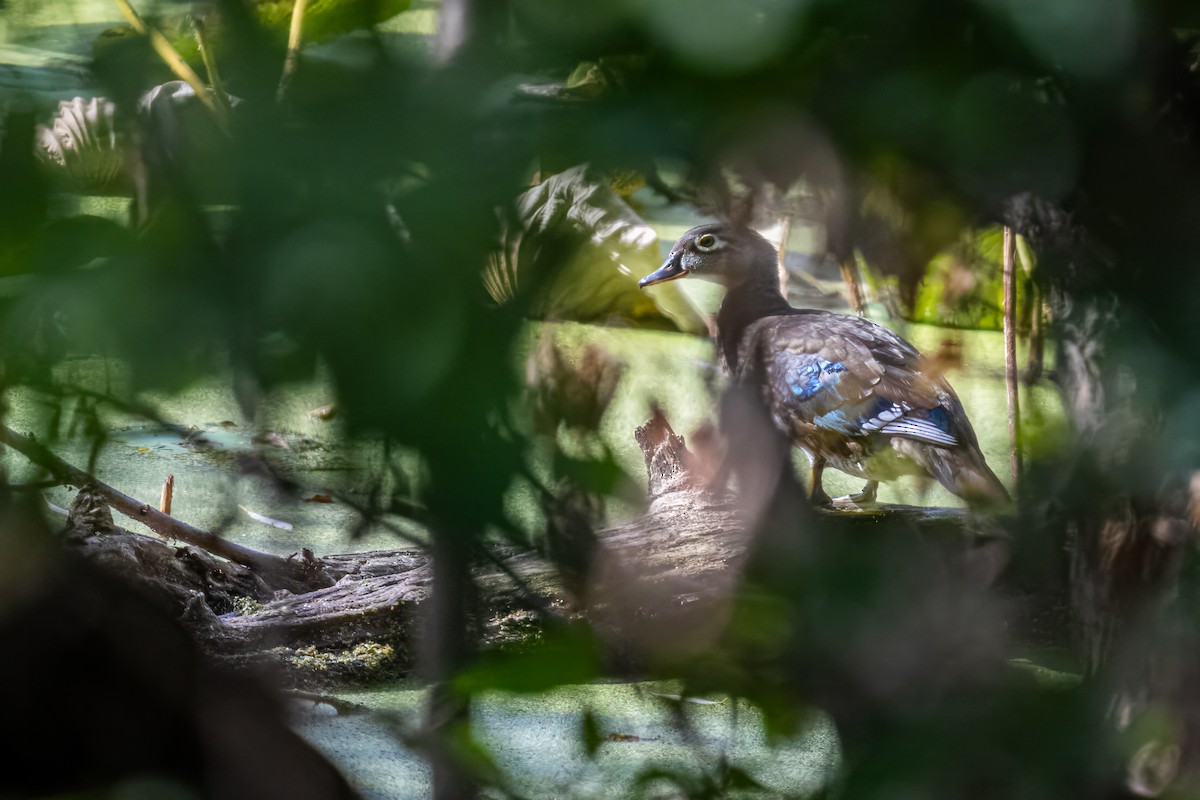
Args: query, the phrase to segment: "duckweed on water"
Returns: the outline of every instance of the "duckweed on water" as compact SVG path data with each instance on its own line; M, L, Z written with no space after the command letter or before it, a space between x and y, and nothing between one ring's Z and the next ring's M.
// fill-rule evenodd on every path
M676 705L658 695L678 693L681 687L671 681L564 686L536 697L498 693L482 694L472 708L472 732L527 798L621 798L635 795L639 777L655 769L689 776L693 779L715 778L722 756L776 794L787 796L810 796L830 781L840 760L840 743L829 719L815 712L802 730L780 742L767 739L758 710L743 701L709 705L685 704L680 713L688 725L679 726ZM343 695L347 699L374 709L374 715L308 717L297 721L300 732L333 760L367 798L396 800L429 796L429 774L426 765L403 740L418 727L426 696L420 687L405 685ZM590 754L580 733L589 718L603 741Z

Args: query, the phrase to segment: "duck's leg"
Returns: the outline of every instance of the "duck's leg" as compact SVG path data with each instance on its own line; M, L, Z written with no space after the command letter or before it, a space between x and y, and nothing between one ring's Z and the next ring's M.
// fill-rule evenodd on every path
M833 503L830 497L823 488L822 481L823 472L826 465L826 461L824 457L814 455L812 460L811 479L810 501L814 506L823 507L829 506Z
M879 481L875 480L869 480L858 494L849 495L843 498L837 500L860 505L876 502L877 492Z

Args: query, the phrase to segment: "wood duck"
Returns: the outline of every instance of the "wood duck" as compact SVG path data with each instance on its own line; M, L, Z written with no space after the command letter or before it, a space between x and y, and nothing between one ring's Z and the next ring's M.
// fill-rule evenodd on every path
M692 228L677 241L663 265L638 283L643 287L689 276L708 278L724 285L728 289L716 319L718 347L735 381L759 390L777 426L812 457L812 501L825 506L832 502L822 487L822 472L827 465L868 481L861 493L847 499L860 503L874 501L879 481L910 474L932 476L950 491L975 506L1007 502L1007 490L988 467L959 398L943 377L923 373L921 355L912 345L887 328L861 317L792 307L781 294L776 248L755 231L723 221Z

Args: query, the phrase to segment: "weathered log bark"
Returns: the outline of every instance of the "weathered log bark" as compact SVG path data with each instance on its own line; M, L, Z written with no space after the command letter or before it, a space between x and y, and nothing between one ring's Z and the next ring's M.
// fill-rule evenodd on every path
M495 551L508 570L483 564L474 574L488 615L483 625L485 646L518 641L538 632L540 608L552 608L570 616L584 616L599 631L619 660L637 663L653 657L656 646L667 641L674 652L705 646L718 632L750 544L739 506L706 490L688 468L694 457L660 414L636 432L647 462L651 502L642 518L597 532L598 551L593 559L585 607L581 607L574 592L566 592L553 565L535 553L504 549ZM224 615L221 622L244 646L255 650L313 648L329 651L345 650L370 639L393 648L393 669L409 668L421 616L430 596L432 576L428 555L414 550L326 556L324 562L345 574L334 587L272 601L253 613ZM949 556L990 582L1006 559L1006 544L998 523L963 510L887 506L870 511L830 510L866 533L885 523L945 545Z
M171 545L159 539L134 534L119 528L114 524L106 495L85 485L77 494L71 508L64 535L86 558L116 573L154 589L164 604L182 614L200 596L209 615L232 612L246 600L270 601L274 593L261 578L248 568L188 547Z

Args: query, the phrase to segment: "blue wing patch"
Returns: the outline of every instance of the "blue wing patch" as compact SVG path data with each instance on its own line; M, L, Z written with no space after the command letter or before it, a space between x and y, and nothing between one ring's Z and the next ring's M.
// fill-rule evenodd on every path
M813 424L820 428L841 432L850 435L857 435L861 433L861 427L859 421L848 418L844 409L835 409L813 418Z
M950 430L952 422L945 409L938 407L927 409L914 408L906 402L896 402L881 397L865 398L850 405L839 389L839 383L847 368L843 363L820 358L816 354L789 352L787 356L790 366L785 383L797 402L815 401L798 411L803 416L811 415L812 424L819 428L853 437L882 434L950 447L958 445L958 439Z
M939 406L927 411L925 417L939 429L944 432L949 432L950 428L951 422L948 412L943 408Z
M800 400L807 400L823 390L834 390L842 372L847 371L843 363L817 359L809 362L802 367L791 372L788 378L788 385L794 395Z

